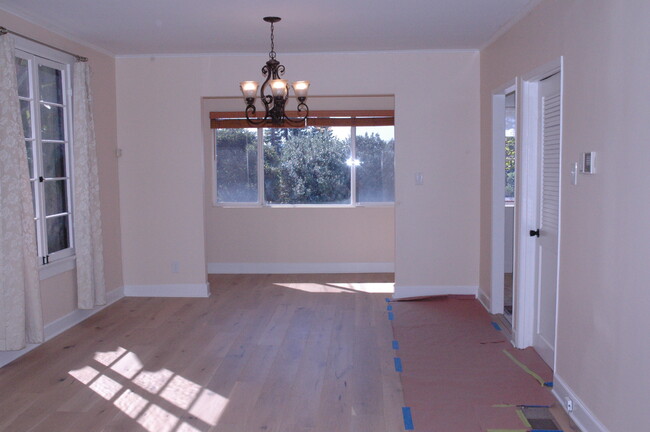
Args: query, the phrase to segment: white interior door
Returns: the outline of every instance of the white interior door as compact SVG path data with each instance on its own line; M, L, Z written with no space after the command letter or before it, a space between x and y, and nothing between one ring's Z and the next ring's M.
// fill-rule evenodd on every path
M539 149L538 230L530 233L537 236L537 279L535 296L536 310L533 345L539 354L550 367L554 368L558 281L558 269L560 222L560 178L561 156L561 77L558 73L539 82Z

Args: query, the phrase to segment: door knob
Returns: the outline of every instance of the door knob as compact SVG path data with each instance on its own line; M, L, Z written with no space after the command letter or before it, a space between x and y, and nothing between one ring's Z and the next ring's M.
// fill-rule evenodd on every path
M538 229L534 230L530 230L529 232L529 235L532 237L539 237L540 235L540 230Z

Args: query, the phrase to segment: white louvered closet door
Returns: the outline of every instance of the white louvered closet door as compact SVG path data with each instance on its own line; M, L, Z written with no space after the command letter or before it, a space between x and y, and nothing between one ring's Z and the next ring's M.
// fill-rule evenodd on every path
M550 367L554 368L558 275L560 200L561 133L561 113L560 74L558 73L540 82L540 160L539 211L538 270L537 299L537 315L534 342L535 348Z

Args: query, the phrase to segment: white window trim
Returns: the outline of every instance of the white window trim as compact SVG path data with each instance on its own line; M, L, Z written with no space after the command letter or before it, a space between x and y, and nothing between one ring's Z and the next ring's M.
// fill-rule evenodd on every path
M62 65L66 69L63 95L66 100L66 108L69 121L64 132L68 142L68 162L69 178L68 193L69 210L72 217L74 206L73 193L74 175L73 150L72 81L72 66L75 61L74 56L51 48L14 34L16 54L22 54L37 57L44 60ZM36 258L38 266L40 280L44 280L76 268L76 256L74 246L74 218L70 217L70 248L50 254L50 262L44 264L40 256Z
M258 180L258 202L217 202L217 189L216 184L217 178L216 157L217 159L216 138L217 129L212 129L212 170L213 174L212 179L212 207L223 208L279 208L283 209L292 208L298 208L302 209L309 208L327 209L338 208L377 207L395 207L395 201L375 202L356 202L356 166L352 163L351 170L351 188L350 203L342 204L327 203L321 204L269 204L264 201L264 166L263 133L259 132L265 128L252 128L258 130L257 135L257 158ZM351 157L354 161L356 157L356 126L350 126L351 134Z

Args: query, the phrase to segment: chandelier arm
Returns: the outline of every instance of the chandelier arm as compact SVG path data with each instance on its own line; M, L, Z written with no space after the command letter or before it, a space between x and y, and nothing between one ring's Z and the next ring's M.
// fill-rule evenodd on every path
M247 104L245 112L247 120L250 124L256 125L260 125L266 122L268 118L268 112L267 115L263 118L259 119L255 118L251 118L255 116L256 112L256 108L254 104L250 103L251 104Z
M268 84L271 79L277 79L278 70L278 66L282 69L282 73L284 73L284 66L280 65L278 61L271 58L265 65L262 69L262 74L266 77L260 87L260 94L262 101L263 101L268 113L269 108L272 104L273 98L271 95L266 95L265 90Z
M303 102L305 101L300 101L297 107L297 110L299 113L304 112L304 115L294 118L290 117L285 114L284 117L287 122L295 125L304 124L309 116L309 110L308 106Z
M271 73L269 70L268 65L262 68L262 72L266 77L264 81L260 87L260 96L262 100L263 103L264 101L264 106L268 107L269 104L273 98L272 96L267 96L267 95L264 91L264 90L269 83L271 79ZM270 98L271 100L268 99Z
M278 64L275 71L274 75L274 79L278 79L283 75L284 75L285 70L285 66L281 64Z

